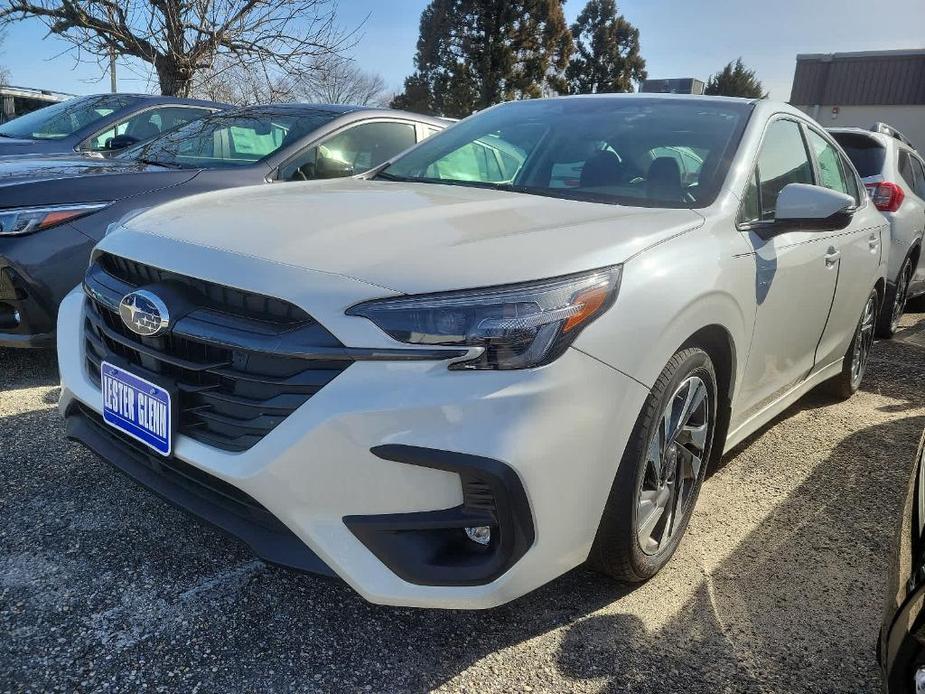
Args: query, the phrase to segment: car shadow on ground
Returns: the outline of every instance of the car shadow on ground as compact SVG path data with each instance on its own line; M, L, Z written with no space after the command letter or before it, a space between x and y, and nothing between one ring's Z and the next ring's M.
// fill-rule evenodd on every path
M895 517L923 422L917 415L867 427L840 440L821 464L711 572L674 566L645 586L658 621L627 611L635 590L580 568L509 604L484 612L425 611L369 605L342 583L265 566L238 543L186 518L63 437L63 425L51 406L0 418L0 504L9 520L0 531L0 629L0 681L42 689L141 688L191 689L198 682L203 690L424 691L447 684L470 669L481 673L465 684L476 691L508 690L530 679L533 689L600 688L611 691L826 691L819 683L831 682L831 691L873 691L876 683L873 653L885 570L891 549L881 519ZM925 406L923 353L906 343L879 343L864 389L913 408ZM22 371L4 388L51 386L58 380L53 356L16 352ZM781 416L775 423L833 402L813 393ZM677 604L678 581L691 585L690 596Z
M55 350L31 350L0 348L0 398L5 391L56 384L59 380L57 368L57 358Z
M606 680L605 692L653 691L652 682L639 682L638 673L649 671L646 663L659 662L663 677L657 691L684 691L693 681L696 691L798 692L803 691L876 692L879 686L874 654L887 570L891 559L892 522L884 527L882 518L897 518L925 418L919 415L865 428L842 440L820 466L718 566L704 576L688 602L666 623L650 631L636 615L618 613L593 615L568 628L557 658L562 673L577 680ZM846 527L857 541L846 549ZM909 454L899 460L893 455L897 449Z

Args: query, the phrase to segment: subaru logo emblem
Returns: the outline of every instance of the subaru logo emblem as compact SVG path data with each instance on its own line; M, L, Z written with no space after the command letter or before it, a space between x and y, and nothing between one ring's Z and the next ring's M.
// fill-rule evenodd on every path
M126 295L120 302L119 313L124 324L133 332L139 335L152 337L160 335L167 331L170 319L168 310L164 302L157 296L151 292L144 290L136 290Z

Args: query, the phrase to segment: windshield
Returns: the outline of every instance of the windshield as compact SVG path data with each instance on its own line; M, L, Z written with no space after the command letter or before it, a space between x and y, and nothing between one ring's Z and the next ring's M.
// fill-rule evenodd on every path
M752 108L748 103L656 99L641 97L592 97L511 102L476 115L431 138L387 167L379 176L385 179L486 187L564 198L650 207L694 208L709 205L716 197Z
M178 168L223 168L252 165L297 141L340 115L336 112L323 110L299 110L264 107L255 107L229 112L220 112L189 123L144 144L132 148L118 156Z
M45 107L17 118L0 126L0 136L15 138L47 140L60 139L71 135L132 104L137 99L122 95L102 95L76 98Z

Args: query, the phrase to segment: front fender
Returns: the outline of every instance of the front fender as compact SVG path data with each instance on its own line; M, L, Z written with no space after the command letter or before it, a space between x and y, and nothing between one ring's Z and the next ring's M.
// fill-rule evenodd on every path
M650 388L674 353L696 333L710 326L719 326L728 336L733 357L730 375L731 383L739 382L744 371L757 302L756 268L739 235L731 229L727 235L703 226L702 228L651 248L629 260L625 265L619 295L612 309L583 333L578 339L575 346Z

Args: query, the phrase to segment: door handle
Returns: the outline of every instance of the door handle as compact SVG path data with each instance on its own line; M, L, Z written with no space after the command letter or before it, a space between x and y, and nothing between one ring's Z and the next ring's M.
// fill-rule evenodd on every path
M840 252L834 248L830 248L824 257L826 267L830 269L834 267L837 263L840 256Z
M869 238L869 248L873 251L877 250L880 245L880 241L879 236L875 235L871 235Z

